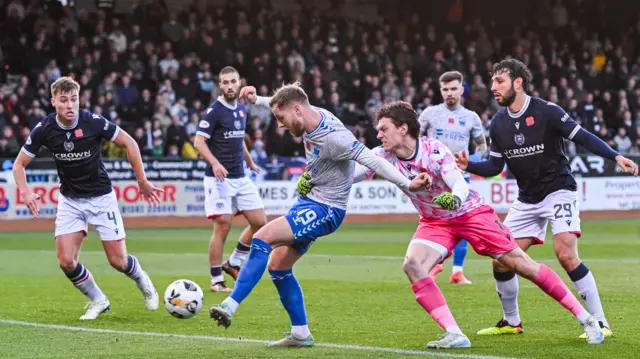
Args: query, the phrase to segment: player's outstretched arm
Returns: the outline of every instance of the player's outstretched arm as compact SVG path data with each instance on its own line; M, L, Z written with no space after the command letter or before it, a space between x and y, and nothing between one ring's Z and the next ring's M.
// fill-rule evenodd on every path
M638 164L627 158L621 155L599 138L593 134L585 130L578 124L560 107L549 101L546 109L552 125L563 137L584 147L591 152L599 156L615 161L626 173L629 169L632 175L638 176Z
M461 170L484 177L492 177L501 173L504 168L504 160L499 153L490 152L489 160L484 161L475 162L473 161L469 161L466 151L462 151L461 153L456 153L455 156L456 163Z
M26 172L25 170L32 160L32 157L21 151L14 162L12 172L20 194L21 198L35 218L39 215L39 207L37 201L39 200L39 196L34 193L30 192L27 183Z
M140 193L143 199L152 204L156 205L160 203L160 200L157 193L163 191L159 188L155 187L152 183L147 180L143 165L141 154L137 143L131 136L124 131L120 130L113 142L118 145L125 147L127 151L127 156L135 174L138 182Z
M413 192L421 191L431 185L431 179L425 172L411 180L407 178L390 163L386 159L376 156L373 151L370 150L363 145L355 159L358 163L368 168L389 181L402 188L406 188Z
M582 146L591 152L599 156L615 161L625 172L629 171L634 176L638 176L639 169L637 164L633 161L621 155L598 137L582 128L576 127L578 129L574 136L569 139Z
M369 177L369 176L373 175L373 171L363 165L359 163L356 163L354 174L353 183L357 183L362 181Z
M257 96L257 92L255 86L245 86L240 90L239 97L241 98L245 98L249 103L254 104L258 106L269 108L270 97Z

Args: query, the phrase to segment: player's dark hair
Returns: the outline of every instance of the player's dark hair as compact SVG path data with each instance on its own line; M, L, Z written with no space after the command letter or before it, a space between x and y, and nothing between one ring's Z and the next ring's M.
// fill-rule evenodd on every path
M75 91L79 93L80 89L80 85L73 78L66 76L59 78L51 84L50 88L52 97L59 93L62 94L69 94Z
M457 80L462 83L463 81L463 74L458 71L450 71L443 73L439 78L439 82L442 83L446 83Z
M533 81L533 76L531 72L527 66L522 62L516 59L505 59L493 65L491 77L492 76L499 74L505 73L509 75L512 81L518 78L522 78L522 87L525 92L528 90L529 84Z
M304 104L308 104L308 96L302 88L300 82L297 81L291 84L284 85L276 90L269 103L270 107L276 106L280 108L288 105L294 102L301 102Z
M221 69L219 73L219 77L220 77L225 74L236 73L239 75L239 73L234 67L230 66L225 66L225 67Z
M419 138L420 124L418 120L418 114L412 107L410 103L403 101L398 101L385 104L377 109L374 116L374 123L377 123L381 118L390 118L396 127L400 127L406 124L408 128L408 134L413 138Z

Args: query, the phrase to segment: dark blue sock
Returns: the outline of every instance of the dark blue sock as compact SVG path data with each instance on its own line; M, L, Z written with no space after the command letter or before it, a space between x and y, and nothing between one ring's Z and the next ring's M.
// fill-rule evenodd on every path
M270 270L269 272L274 283L279 293L282 304L288 313L293 326L307 325L307 319L304 301L304 297L300 286L291 269L288 270Z
M462 267L467 253L468 242L465 240L463 240L458 243L458 245L454 248L453 253L453 265Z
M263 275L266 268L269 256L272 250L271 246L265 242L257 238L253 238L251 247L247 261L242 266L230 297L240 304L249 294L257 284Z

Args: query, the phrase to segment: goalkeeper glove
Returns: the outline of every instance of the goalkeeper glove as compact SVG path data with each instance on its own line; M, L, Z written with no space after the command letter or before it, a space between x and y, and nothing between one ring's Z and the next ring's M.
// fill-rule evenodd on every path
M456 210L461 207L461 202L460 198L456 196L449 192L444 192L433 199L433 202L437 204L444 209L449 210Z
M299 178L297 182L297 190L300 196L302 197L306 197L306 196L311 190L313 186L311 182L311 174L305 171Z

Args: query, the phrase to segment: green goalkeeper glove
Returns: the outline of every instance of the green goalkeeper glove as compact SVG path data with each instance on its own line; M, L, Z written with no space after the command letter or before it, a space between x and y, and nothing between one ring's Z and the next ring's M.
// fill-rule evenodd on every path
M297 182L297 190L300 196L302 197L306 197L306 196L311 190L313 186L311 182L311 174L305 171L299 178Z
M433 199L433 202L437 204L444 209L449 210L455 210L461 207L461 202L460 198L448 192L444 192Z

